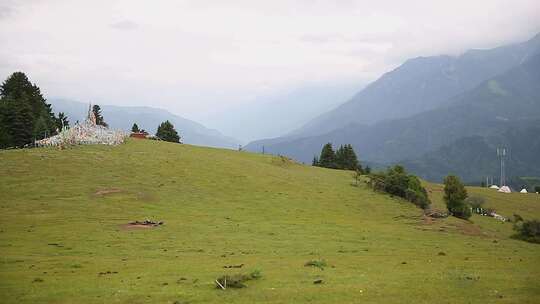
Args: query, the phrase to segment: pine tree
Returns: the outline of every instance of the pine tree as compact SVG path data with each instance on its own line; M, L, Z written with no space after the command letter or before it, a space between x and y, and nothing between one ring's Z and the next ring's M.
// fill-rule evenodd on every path
M449 175L444 180L444 200L446 203L448 211L452 213L456 217L467 219L471 216L471 212L468 206L464 202L467 197L467 192L464 186L460 180L457 176Z
M345 145L340 145L335 154L335 162L336 168L340 169L349 170L355 170L359 169L362 170L355 152L351 144L347 144Z
M319 162L317 156L314 156L312 162L312 166L319 166Z
M180 143L180 137L172 124L168 120L162 123L158 127L156 134L156 136L162 140L171 142Z
M51 105L46 103L44 98L43 100L44 108L41 116L43 117L47 127L47 132L48 136L50 136L56 134L59 129L57 126L57 122L58 120L55 116L53 111Z
M108 127L108 124L105 122L101 112L101 109L99 105L93 105L92 110L95 116L96 120L96 124L99 125L106 127Z
M5 148L10 147L13 140L11 132L12 127L11 123L13 112L11 103L11 99L3 96L0 100L0 148ZM1 91L1 86L0 89Z
M47 123L42 115L35 121L32 134L33 138L37 139L38 140L45 138L49 136Z
M353 149L352 145L348 144L344 146L344 149L345 161L343 165L343 169L352 170L358 170L362 171L362 169L360 165L356 154Z
M140 132L138 125L135 123L134 123L131 129L131 132L136 133Z
M24 93L27 97L31 97L30 94L34 89L34 86L30 82L26 75L21 72L15 72L8 77L0 87L0 96L4 97L8 96L15 100L20 99Z
M345 149L343 145L339 145L341 146L336 150L335 157L335 162L336 168L341 169L345 169L346 167L347 161L347 157Z
M42 138L45 135L53 135L56 131L56 118L53 113L50 104L47 104L39 88L30 82L25 74L21 72L15 72L6 79L0 87L0 126L2 130L0 133L0 147L4 148L14 146L21 147L32 142L34 135L38 138Z
M33 139L33 118L31 114L31 107L29 103L25 101L22 102L16 101L8 97L1 100L3 110L2 119L2 126L6 126L1 128L5 130L3 133L4 141L0 143L0 148L17 147L22 147L27 144L32 143Z
M323 146L320 157L319 158L319 166L327 168L336 168L336 156L331 143L328 143Z
M66 113L61 112L58 114L57 123L57 128L60 130L65 127L65 128L69 128L70 123L69 122L68 117L64 114Z

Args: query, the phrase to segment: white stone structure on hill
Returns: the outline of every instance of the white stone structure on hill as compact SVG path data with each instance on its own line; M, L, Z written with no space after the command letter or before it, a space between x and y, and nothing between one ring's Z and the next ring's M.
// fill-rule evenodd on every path
M103 126L96 124L96 118L92 110L91 111L91 104L90 107L87 118L83 123L76 123L72 128L63 128L58 134L51 137L36 141L36 145L41 146L54 146L63 147L73 145L100 144L111 145L117 145L123 143L128 136L126 132L119 130L111 130Z

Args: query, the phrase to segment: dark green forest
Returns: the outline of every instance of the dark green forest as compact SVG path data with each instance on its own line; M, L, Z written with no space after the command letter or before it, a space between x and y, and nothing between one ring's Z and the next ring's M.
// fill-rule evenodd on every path
M0 148L21 147L32 143L37 140L56 134L68 121L67 117L61 113L56 117L37 85L31 83L27 76L21 72L15 72L6 79L0 87L0 127Z

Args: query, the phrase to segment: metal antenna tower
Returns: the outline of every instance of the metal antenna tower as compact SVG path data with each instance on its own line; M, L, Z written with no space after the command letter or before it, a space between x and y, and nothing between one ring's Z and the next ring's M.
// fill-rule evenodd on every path
M500 187L502 187L506 185L506 183L505 178L506 180L505 171L505 159L507 152L506 148L497 148L497 155L500 159Z

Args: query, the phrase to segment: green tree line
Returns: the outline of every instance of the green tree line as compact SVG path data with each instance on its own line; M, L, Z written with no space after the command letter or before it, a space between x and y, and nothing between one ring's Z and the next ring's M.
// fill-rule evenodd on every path
M355 152L351 144L341 145L335 152L331 143L326 143L323 147L320 154L320 157L315 156L313 160L312 165L326 168L339 169L359 171L363 171L362 167Z
M57 118L52 111L51 105L47 103L38 86L31 83L26 75L21 72L15 72L6 79L0 87L0 148L18 147L22 147L32 142L55 134L64 126L70 125L68 119L64 113L59 113Z

